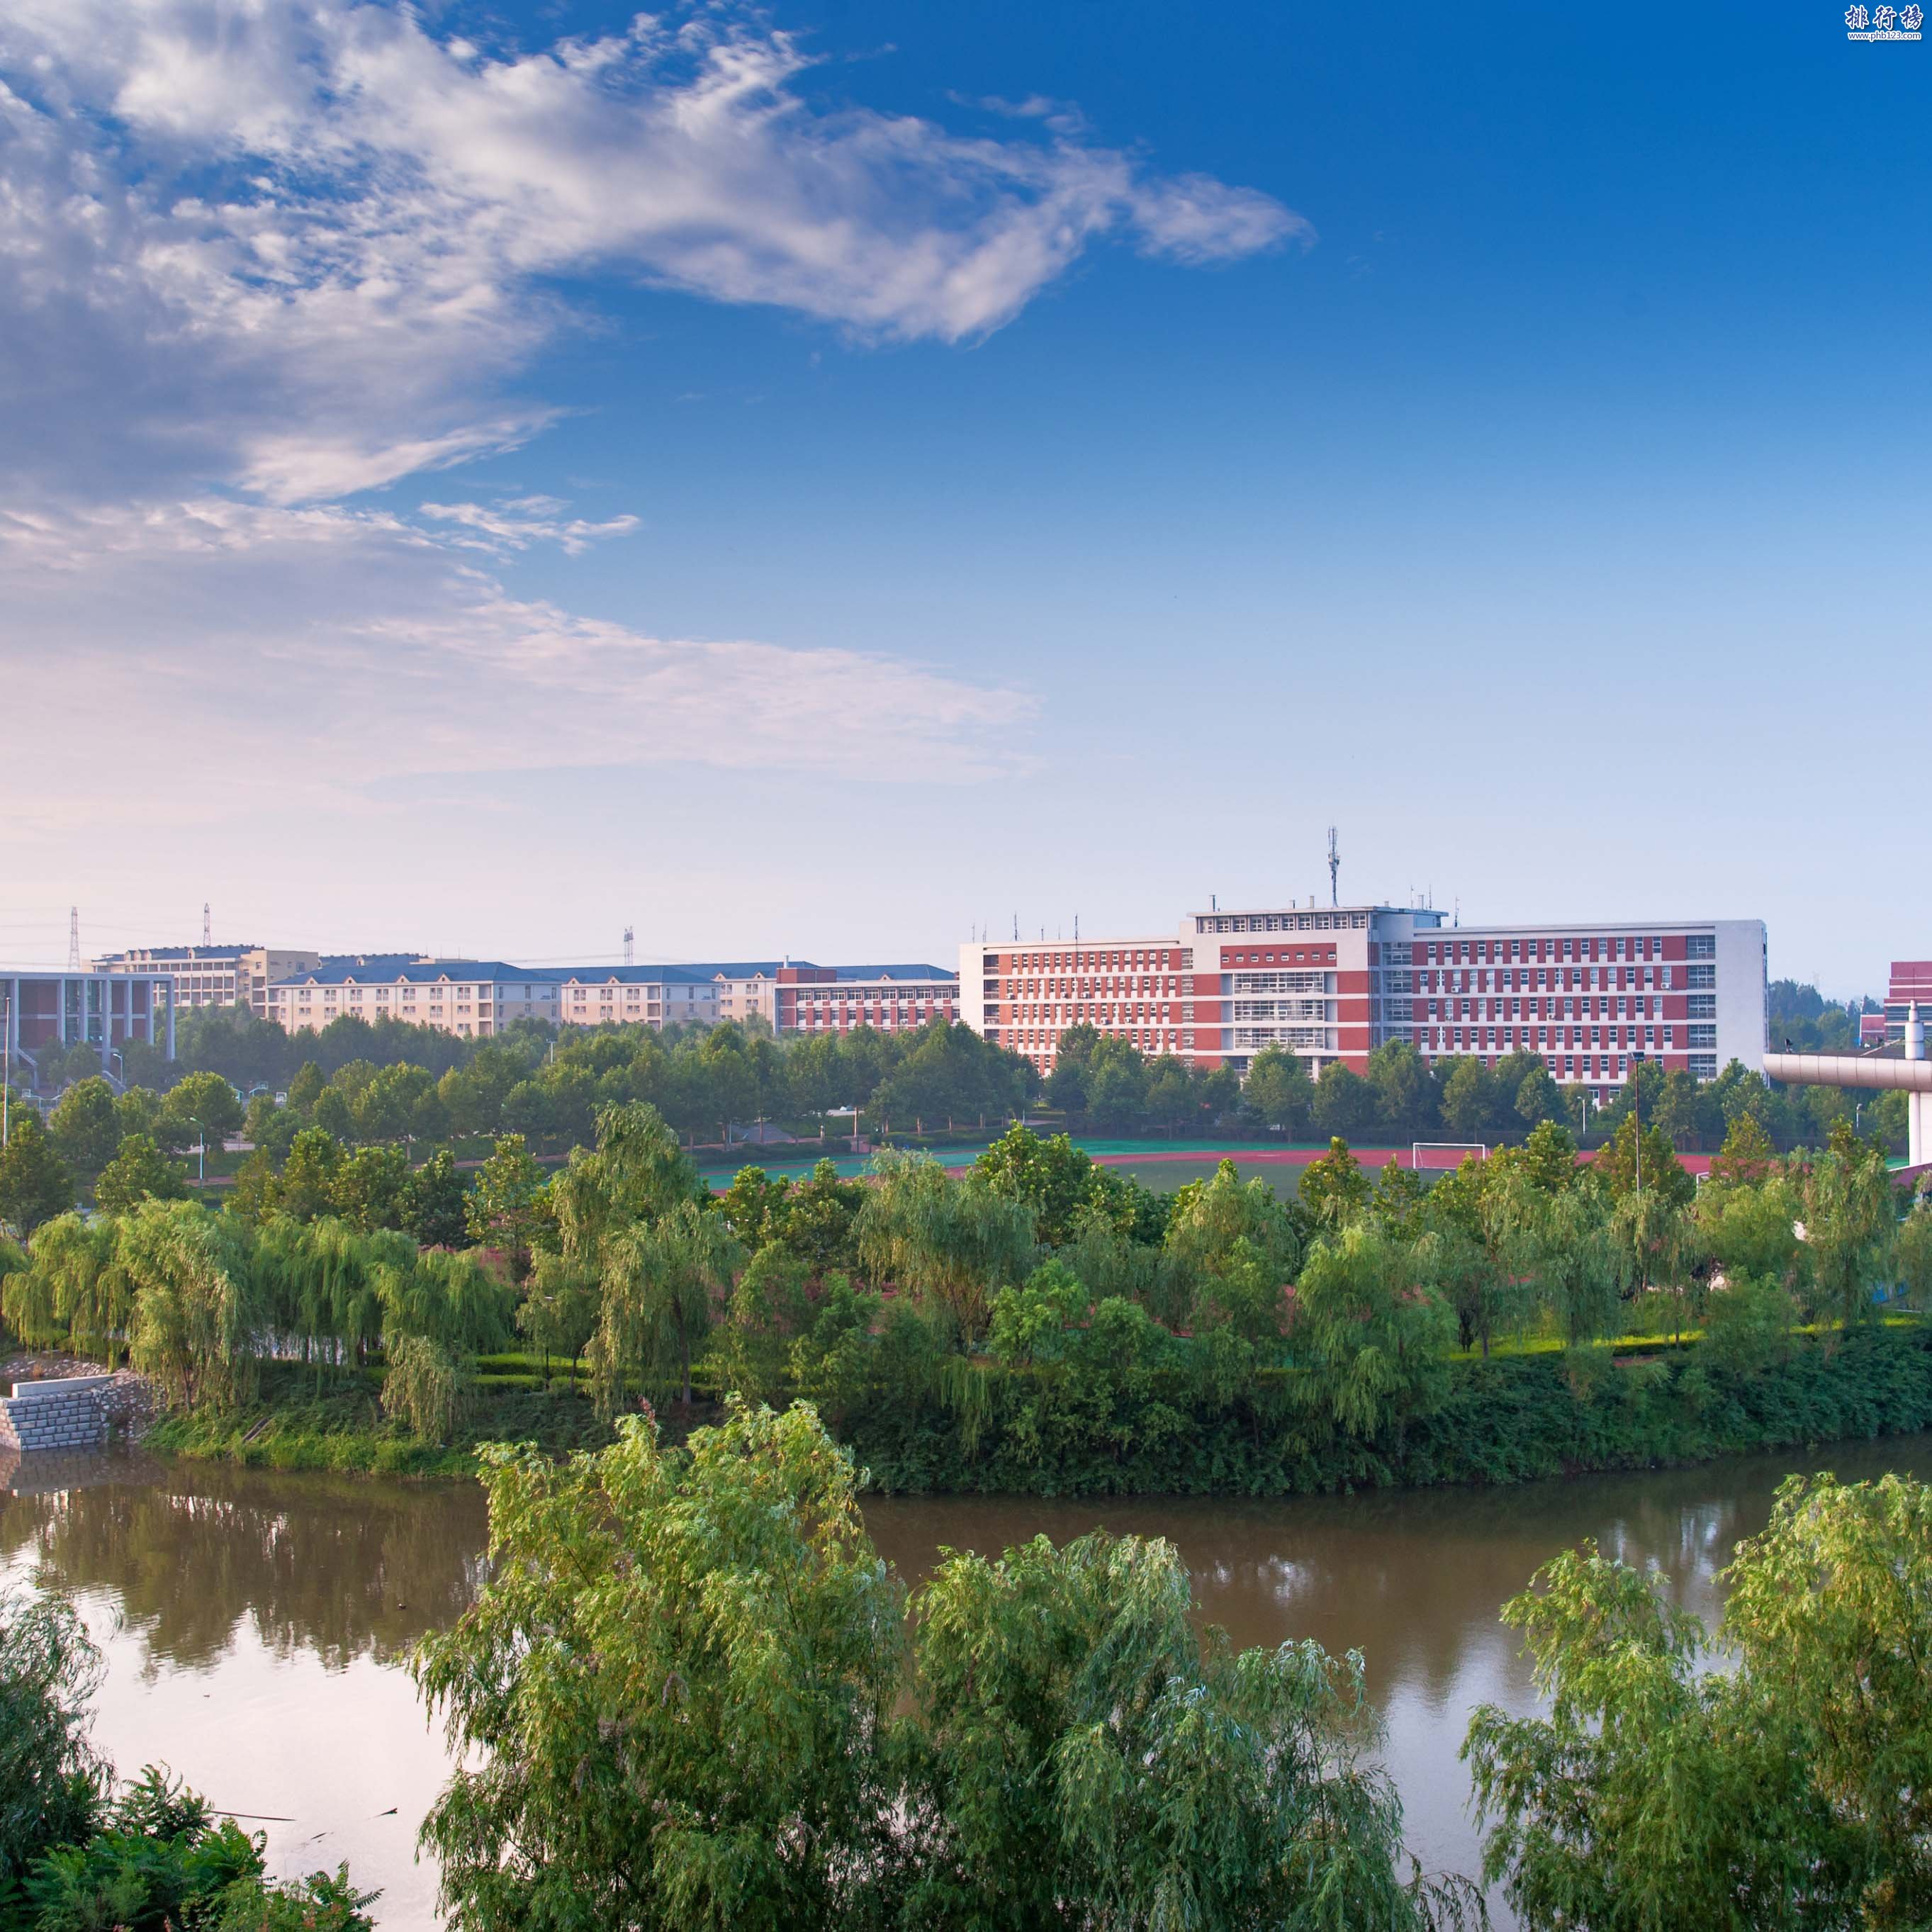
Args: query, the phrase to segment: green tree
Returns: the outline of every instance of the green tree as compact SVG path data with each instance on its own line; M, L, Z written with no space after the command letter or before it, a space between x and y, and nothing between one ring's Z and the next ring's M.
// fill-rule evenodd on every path
M122 1137L113 1090L106 1079L96 1075L70 1088L54 1108L47 1122L57 1150L71 1169L84 1179L92 1179L114 1158Z
M546 1385L549 1382L551 1358L560 1356L569 1360L573 1388L580 1356L596 1331L602 1310L599 1286L594 1273L556 1253L539 1251L515 1315L516 1326L530 1346L540 1351Z
M1289 1139L1304 1138L1310 1130L1316 1089L1299 1055L1278 1046L1268 1046L1258 1052L1250 1063L1242 1091L1244 1111L1259 1125L1280 1131Z
M691 1405L692 1359L706 1336L744 1256L721 1214L687 1199L652 1222L639 1222L604 1240L600 1253L602 1294L600 1324L591 1350L593 1387L604 1413L615 1414L632 1379L650 1382L674 1375L684 1406Z
M115 1221L99 1216L91 1222L70 1212L44 1224L34 1236L32 1252L32 1276L20 1285L36 1297L32 1308L20 1310L26 1319L14 1324L25 1330L29 1324L50 1339L60 1336L83 1352L111 1361L118 1358L122 1336L131 1316L134 1284L120 1256L119 1228Z
M59 1596L10 1588L0 1592L0 1912L11 1922L18 1909L20 1888L35 1864L52 1846L86 1838L92 1830L104 1795L107 1773L89 1743L90 1702L104 1674L100 1656L74 1606Z
M504 1255L514 1280L520 1283L529 1276L534 1244L551 1219L542 1172L520 1134L501 1136L478 1171L464 1203L468 1231L473 1242L496 1249Z
M296 1136L277 1185L268 1197L273 1208L293 1220L308 1222L328 1213L333 1201L336 1178L344 1155L336 1138L320 1126L303 1128Z
M1456 1059L1448 1065L1446 1074L1438 1066L1442 1081L1440 1110L1443 1126L1452 1137L1471 1142L1486 1142L1495 1137L1498 1110L1495 1078L1480 1059L1472 1057Z
M874 1160L872 1184L856 1224L862 1264L875 1283L894 1283L942 1310L968 1344L984 1332L991 1297L1001 1287L1016 1284L1030 1272L1036 1250L1034 1210L1025 1202L1004 1197L976 1176L964 1181L953 1180L936 1162L922 1156L886 1152Z
M335 1140L346 1145L358 1138L355 1106L348 1091L332 1082L316 1097L310 1116L316 1130L328 1133Z
M1064 1133L1042 1140L1028 1128L1016 1124L976 1160L974 1172L994 1194L1028 1204L1035 1213L1038 1238L1050 1246L1060 1247L1072 1239L1076 1220L1086 1209L1097 1209L1112 1220L1131 1227L1139 1207L1132 1184L1096 1164Z
M781 1238L788 1250L805 1262L814 1280L822 1280L832 1273L850 1274L857 1268L856 1220L868 1192L863 1181L842 1180L833 1162L826 1159L817 1163L811 1176L792 1188Z
M1435 1131L1436 1106L1434 1078L1426 1063L1409 1042L1390 1040L1372 1049L1368 1058L1366 1076L1376 1094L1379 1130L1406 1142L1428 1137Z
M1304 1209L1319 1227L1336 1230L1357 1218L1367 1208L1372 1185L1344 1138L1331 1138L1328 1153L1310 1162L1302 1172L1298 1195Z
M218 1151L224 1139L240 1132L244 1112L232 1086L219 1074L204 1071L188 1073L164 1096L160 1132L175 1145L194 1144L204 1132L208 1145Z
M1561 1123L1564 1112L1562 1093L1546 1066L1540 1064L1526 1073L1515 1092L1513 1107L1520 1121L1529 1128Z
M422 1246L458 1248L467 1245L469 1238L466 1208L467 1188L449 1149L440 1149L411 1175L404 1201L401 1226Z
M1376 1089L1337 1059L1325 1067L1315 1085L1312 1118L1317 1130L1330 1136L1331 1142L1368 1139L1375 1132L1378 1110Z
M322 1067L314 1060L305 1060L292 1078L286 1090L287 1106L293 1111L305 1115L311 1113L328 1083Z
M950 1555L914 1600L918 1708L925 1719L913 1808L934 1839L911 1888L905 1922L937 1927L1418 1927L1478 1915L1466 1888L1402 1879L1401 1808L1386 1777L1360 1761L1375 1736L1358 1657L1337 1661L1310 1641L1236 1653L1218 1629L1202 1633L1194 1621L1188 1573L1170 1544L1094 1533L1058 1550L1041 1537L998 1558Z
M1278 1285L1291 1280L1302 1256L1301 1228L1267 1183L1258 1178L1244 1184L1232 1161L1223 1160L1210 1178L1189 1184L1175 1192L1165 1237L1167 1252L1195 1274L1223 1273L1237 1254L1258 1256Z
M1873 1291L1888 1277L1896 1218L1889 1177L1883 1154L1856 1141L1842 1122L1826 1150L1812 1162L1802 1180L1803 1235L1817 1310L1847 1327L1870 1316Z
M1297 1360L1306 1367L1298 1391L1304 1405L1337 1431L1365 1438L1397 1430L1412 1416L1425 1414L1438 1406L1448 1385L1447 1361L1456 1321L1447 1303L1427 1281L1412 1252L1372 1224L1356 1222L1313 1244L1298 1280L1292 1341Z
M452 1630L426 1638L413 1663L424 1696L443 1714L457 1770L424 1823L422 1842L440 1860L443 1912L464 1932L537 1925L656 1932L701 1926L792 1932L880 1921L865 1905L896 1864L886 1744L903 1682L904 1597L865 1534L850 1465L806 1406L779 1417L739 1403L722 1427L694 1431L685 1454L665 1452L652 1424L627 1420L614 1448L560 1467L532 1449L484 1451L495 1560L491 1580Z
M112 1160L100 1172L94 1187L95 1204L104 1214L122 1213L145 1199L172 1199L183 1197L188 1192L186 1176L148 1135L133 1134L125 1137Z
M252 1389L257 1317L253 1277L238 1223L208 1213L195 1203L149 1201L122 1220L120 1256L134 1284L129 1352L134 1366L155 1382L166 1400L184 1406L230 1407Z
M398 1229L404 1226L412 1176L406 1156L399 1147L366 1145L344 1156L337 1168L330 1188L329 1205L333 1213L350 1226L365 1232L381 1229Z
M1608 1144L1598 1151L1592 1166L1602 1184L1618 1200L1634 1190L1640 1181L1644 1190L1658 1192L1673 1207L1687 1208L1695 1197L1696 1184L1680 1162L1670 1140L1657 1126L1646 1123L1641 1130L1641 1160L1638 1152L1639 1132L1636 1116L1626 1111Z
M1902 1932L1932 1919L1932 1490L1896 1476L1848 1487L1828 1476L1786 1480L1766 1533L1738 1546L1718 1640L1734 1666L1700 1670L1708 1642L1696 1617L1669 1604L1654 1576L1601 1556L1592 1544L1552 1560L1504 1615L1525 1636L1549 1716L1513 1719L1492 1706L1476 1712L1465 1748L1486 1835L1484 1867L1526 1926L1645 1932L1703 1924L1754 1932L1854 1926Z
M791 1184L783 1178L772 1178L760 1167L749 1166L741 1168L719 1199L719 1208L736 1240L753 1252L779 1237L785 1222Z
M10 1227L20 1238L28 1238L43 1222L66 1211L73 1203L75 1190L72 1177L37 1112L16 1108L10 1110L8 1141L0 1150L0 1227Z

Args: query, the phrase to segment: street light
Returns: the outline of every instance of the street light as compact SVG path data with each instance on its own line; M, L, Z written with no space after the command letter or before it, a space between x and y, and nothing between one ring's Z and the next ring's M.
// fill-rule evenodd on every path
M206 1126L196 1117L188 1116L190 1122L198 1128L198 1186L205 1185L206 1176Z

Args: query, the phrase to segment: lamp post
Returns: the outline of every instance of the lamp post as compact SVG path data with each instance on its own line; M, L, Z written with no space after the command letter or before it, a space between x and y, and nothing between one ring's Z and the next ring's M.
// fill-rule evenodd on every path
M1640 1085L1638 1076L1646 1057L1643 1050L1633 1048L1631 1052L1630 1089L1632 1102L1632 1114L1634 1126L1634 1143L1635 1151L1635 1191L1640 1195L1642 1183L1641 1167L1641 1144Z
M189 1116L190 1122L198 1128L198 1186L206 1185L206 1130L204 1124L196 1117Z

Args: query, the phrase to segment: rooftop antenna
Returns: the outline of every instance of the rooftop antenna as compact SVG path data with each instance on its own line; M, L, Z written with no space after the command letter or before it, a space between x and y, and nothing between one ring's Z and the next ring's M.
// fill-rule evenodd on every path
M623 959L626 967L634 965L634 930L632 926L627 924L623 929Z
M212 929L211 909L209 902L204 901L201 944L204 950L212 949Z
M1019 939L1020 934L1016 910L1013 915L1013 939L1016 943Z
M1332 825L1328 830L1328 864L1330 875L1331 893L1331 907L1339 905L1338 879L1340 860L1336 828Z
M1455 927L1460 928L1460 895L1454 899L1454 915L1453 923Z
M70 932L68 966L70 970L79 970L81 962L77 908L70 907Z

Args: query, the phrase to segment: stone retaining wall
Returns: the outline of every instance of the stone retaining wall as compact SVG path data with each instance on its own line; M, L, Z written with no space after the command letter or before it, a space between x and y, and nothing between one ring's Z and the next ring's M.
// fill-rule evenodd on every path
M0 1399L0 1445L25 1452L52 1449L74 1449L98 1445L106 1440L109 1430L110 1402L116 1378L104 1376L20 1384L12 1396Z
M65 1376L57 1382L20 1382L9 1396L0 1396L0 1449L95 1449L113 1432L136 1438L154 1412L153 1394L142 1378L124 1368L110 1376Z

